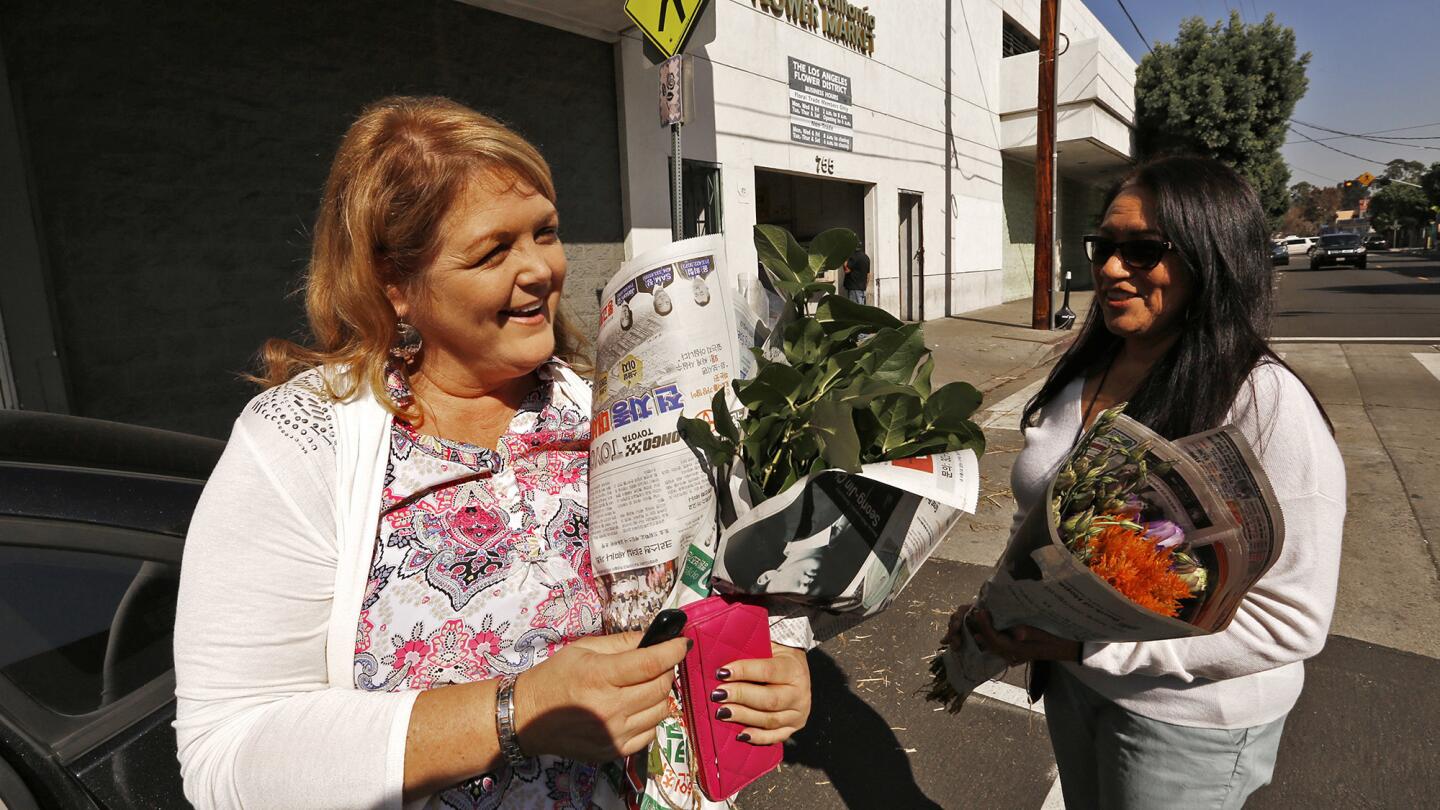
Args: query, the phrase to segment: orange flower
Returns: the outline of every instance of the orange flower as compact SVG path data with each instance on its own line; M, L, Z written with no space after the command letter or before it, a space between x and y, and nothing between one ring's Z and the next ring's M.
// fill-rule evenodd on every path
M1089 566L1092 571L1132 601L1152 611L1171 617L1178 616L1181 600L1191 595L1190 589L1182 577L1171 570L1171 554L1166 550L1157 550L1155 543L1142 532L1119 526L1111 525L1089 540Z

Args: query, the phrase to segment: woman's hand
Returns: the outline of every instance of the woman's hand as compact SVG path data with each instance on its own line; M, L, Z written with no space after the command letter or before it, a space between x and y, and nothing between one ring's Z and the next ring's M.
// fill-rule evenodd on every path
M674 671L689 647L684 638L637 650L641 632L580 638L519 677L515 691L518 739L526 755L550 754L591 763L601 763L642 750L654 737L656 727L666 714Z
M959 640L958 622L968 622L981 650L997 655L1013 665L1039 660L1070 661L1080 661L1081 643L1060 638L1040 629L1025 625L1020 625L1003 632L994 628L988 611L971 606L951 616L951 632L946 637L948 643L952 635Z
M941 642L943 646L959 648L962 644L964 627L967 618L974 608L974 602L956 609L951 615L948 621L947 631Z
M772 643L772 658L738 660L721 669L716 676L725 683L709 696L717 718L737 725L737 739L759 745L783 742L806 724L811 708L811 690L808 666L804 651Z

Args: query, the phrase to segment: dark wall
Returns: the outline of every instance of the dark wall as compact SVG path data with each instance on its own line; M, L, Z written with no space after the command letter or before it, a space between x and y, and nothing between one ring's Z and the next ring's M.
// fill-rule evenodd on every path
M623 240L613 46L447 0L311 2L167 2L54 3L47 0L8 0L0 9L0 33L37 208L72 409L77 414L223 436L254 388L238 379L266 336L293 336L303 330L302 302L295 294L308 252L308 236L326 170L344 129L365 103L391 93L445 94L505 120L540 146L556 173L565 239L604 257ZM581 302L593 284L575 283Z

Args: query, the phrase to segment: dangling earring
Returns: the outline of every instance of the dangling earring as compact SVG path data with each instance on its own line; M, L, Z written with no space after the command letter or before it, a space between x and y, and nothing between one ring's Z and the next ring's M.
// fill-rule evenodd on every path
M406 364L412 362L422 348L423 342L421 335L417 329L403 320L399 320L396 325L396 336L390 351L391 355Z

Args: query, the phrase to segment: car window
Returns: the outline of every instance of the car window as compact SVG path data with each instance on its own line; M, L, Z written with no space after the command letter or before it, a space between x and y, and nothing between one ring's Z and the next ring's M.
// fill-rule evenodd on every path
M1302 238L1291 238L1286 241L1287 246L1288 245L1303 244L1306 240Z
M71 715L87 714L120 698L173 668L172 642L179 567L160 562L80 551L0 545L0 673L34 700L57 713Z
M1328 247L1333 246L1346 246L1359 244L1361 238L1357 235L1347 234L1338 234L1336 235L1329 235L1321 237L1321 244Z

